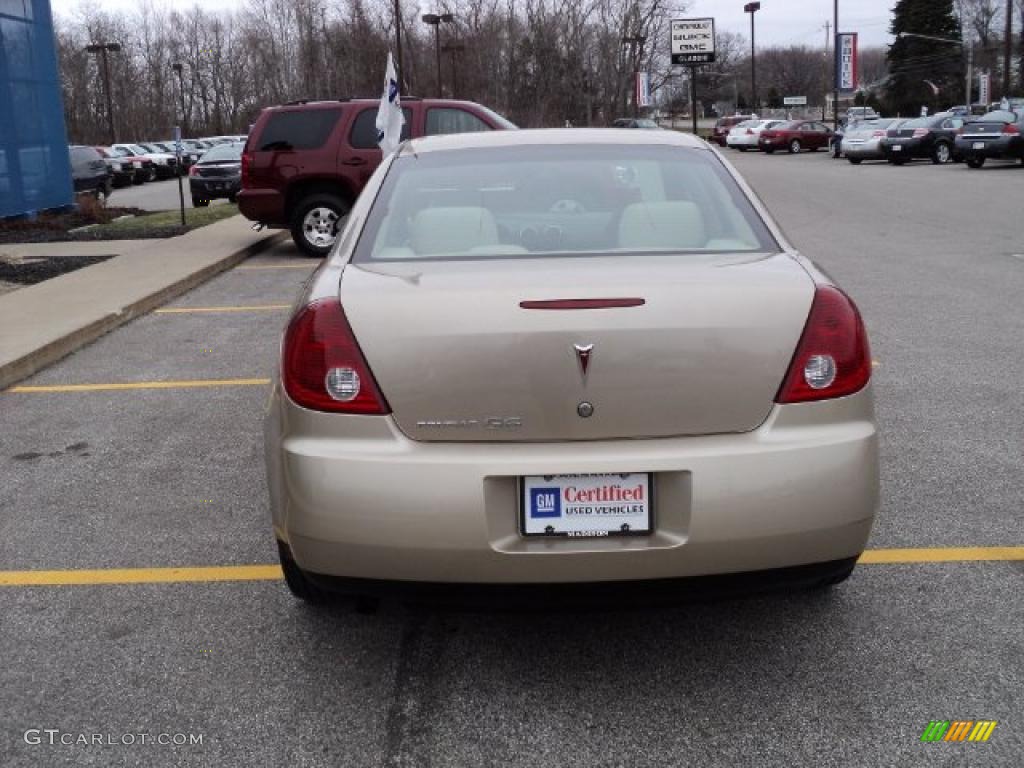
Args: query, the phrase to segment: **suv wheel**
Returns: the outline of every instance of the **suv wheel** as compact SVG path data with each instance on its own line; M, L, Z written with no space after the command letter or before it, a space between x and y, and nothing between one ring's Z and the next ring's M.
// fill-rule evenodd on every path
M799 154L802 148L800 140L795 139L790 142L788 150L792 154Z
M292 215L291 232L294 241L299 248L310 257L325 257L332 247L336 239L340 222L348 212L349 206L339 197L329 194L314 194L302 200L295 208Z

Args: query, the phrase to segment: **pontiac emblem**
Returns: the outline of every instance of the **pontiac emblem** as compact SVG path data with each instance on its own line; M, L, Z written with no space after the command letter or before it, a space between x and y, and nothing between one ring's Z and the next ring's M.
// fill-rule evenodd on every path
M575 344L574 346L580 370L582 380L585 385L588 374L591 356L595 344L589 344L585 345L579 344Z

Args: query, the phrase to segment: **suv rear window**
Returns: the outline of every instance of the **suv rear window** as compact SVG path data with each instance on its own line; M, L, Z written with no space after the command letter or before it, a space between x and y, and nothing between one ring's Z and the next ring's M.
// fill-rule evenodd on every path
M342 107L327 109L309 109L294 111L281 111L272 113L267 122L257 143L257 150L316 149L322 147L342 114Z
M364 109L359 113L353 123L350 133L350 143L353 148L360 149L378 149L377 130L375 124L378 108L373 107ZM410 136L410 128L412 120L412 110L408 108L403 108L404 124L402 128L400 141L406 141Z

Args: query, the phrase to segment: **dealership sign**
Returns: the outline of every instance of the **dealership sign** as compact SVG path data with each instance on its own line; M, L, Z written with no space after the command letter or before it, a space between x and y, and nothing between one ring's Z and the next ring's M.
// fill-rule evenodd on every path
M713 18L697 18L671 20L671 61L673 65L695 65L715 62L715 35Z
M784 106L807 106L807 96L795 96L793 97L784 97L783 104L784 102Z
M637 72L635 79L635 102L639 108L644 108L648 107L652 104L649 73L645 72Z
M978 102L983 105L988 106L991 98L991 78L989 73L981 73L979 76L979 95Z
M841 33L836 36L836 88L841 91L853 91L857 90L858 74L858 54L857 33Z

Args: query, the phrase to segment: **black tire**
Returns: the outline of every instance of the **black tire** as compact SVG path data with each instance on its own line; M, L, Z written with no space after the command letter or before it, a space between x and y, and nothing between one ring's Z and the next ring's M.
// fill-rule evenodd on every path
M774 153L775 149L771 147L766 147L764 150L765 154L769 154L769 155Z
M933 149L931 156L932 163L939 165L951 163L953 159L953 151L951 146L946 142L938 142Z
M301 200L293 209L290 228L293 240L300 250L310 257L321 258L329 253L335 242L339 225L351 207L340 197L327 193L316 193Z
M791 154L798 154L802 151L802 147L801 143L798 139L794 139L789 143L788 148L788 152Z
M847 157L848 161L852 164L857 165L861 164L863 162L863 158L855 158Z
M278 540L279 558L287 587L293 596L309 604L321 604L327 601L328 594L311 582L293 560L287 546Z
M903 158L890 158L889 163L896 166L902 166L906 164L907 160Z
M985 157L973 156L968 156L966 160L967 166L972 169L979 169L983 167L985 163L986 159Z
M192 204L194 208L198 208L205 207L209 206L210 201L198 198L193 196L192 199Z
M108 177L104 183L101 191L104 198L110 199L109 198L113 190L114 185L112 179Z
M229 195L227 199L228 199L229 203L236 204L237 202L237 196L236 194L232 194L230 195Z
M152 182L158 180L159 175L155 166L150 168L148 176L147 181Z
M745 146L737 146L736 149L737 149L741 152L745 152L749 149Z

